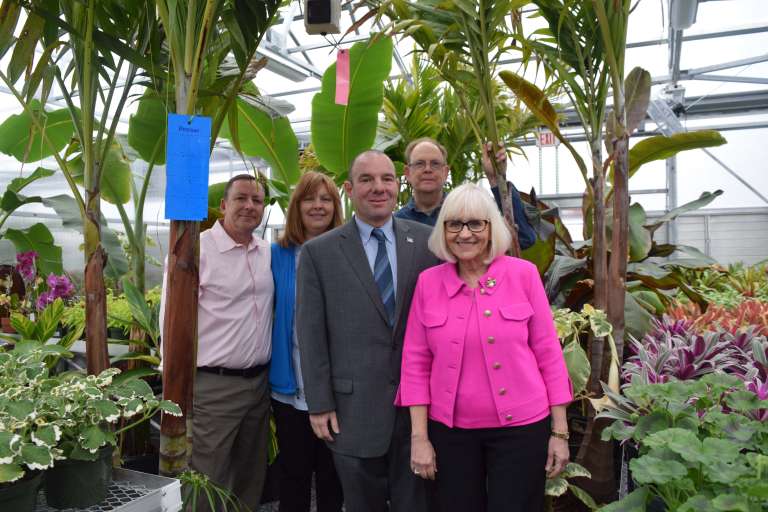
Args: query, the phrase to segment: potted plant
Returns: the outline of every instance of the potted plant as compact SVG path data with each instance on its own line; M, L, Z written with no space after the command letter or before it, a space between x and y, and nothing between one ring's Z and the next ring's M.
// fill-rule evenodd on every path
M79 508L91 506L104 500L111 478L111 452L120 433L148 419L159 410L175 415L181 415L180 409L173 403L156 399L147 383L139 379L120 378L120 370L113 368L105 370L98 375L85 375L79 372L68 372L53 376L45 360L51 356L69 356L66 350L58 345L26 340L18 342L12 351L0 354L0 375L4 375L5 382L0 382L0 460L10 460L11 466L2 468L11 478L24 476L26 469L48 469L45 481L47 503L56 508ZM130 421L119 430L114 427L123 418Z
M63 347L56 345L36 345L34 350L28 345L22 343L9 352L0 352L0 509L21 512L31 511L35 509L38 490L41 484L42 471L52 467L55 460L63 456L57 445L62 435L59 427L49 422L50 414L40 415L44 407L40 400L55 386L55 380L50 379L46 360L50 355L58 356L68 354Z
M119 434L147 420L159 410L177 416L182 415L179 407L171 402L156 399L150 387L145 381L135 378L119 379L120 369L110 368L95 376L74 373L63 376L51 395L52 405L58 409L67 411L55 424L61 428L61 436L58 444L66 461L55 465L46 478L45 486L48 503L56 508L85 507L101 502L104 498L111 479L111 455ZM114 428L122 417L129 422L119 429Z

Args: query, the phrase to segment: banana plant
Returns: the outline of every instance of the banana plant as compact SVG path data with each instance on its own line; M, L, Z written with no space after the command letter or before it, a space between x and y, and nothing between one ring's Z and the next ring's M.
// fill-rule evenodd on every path
M103 274L107 259L102 237L101 197L121 179L109 168L115 130L140 64L145 63L144 53L152 31L153 11L145 9L141 2L40 0L18 1L5 0L0 8L3 39L0 43L0 55L11 52L7 70L0 72L0 80L24 109L19 120L28 125L27 146L15 148L14 156L24 162L54 157L69 186L80 218L79 224L84 236L85 268L87 369L94 375L108 366L106 342L106 299ZM45 110L55 83L67 107L56 112ZM23 12L26 17L16 40L12 36ZM23 75L24 79L20 88L16 85ZM81 182L84 193L77 187Z
M391 68L393 45L392 39L382 34L374 34L369 40L356 43L349 50L349 98L346 106L335 102L336 80L336 63L329 66L323 74L321 89L313 98L311 126L313 147L318 160L333 176L335 181L340 184L345 180L351 163L356 156L374 145L378 126L378 114L381 110L384 96L384 81L388 78Z
M469 104L469 98L476 99L480 115L466 117L479 147L489 140L494 144L494 155L500 142L507 136L499 128L496 95L496 78L499 61L515 48L514 35L520 20L519 9L530 0L456 0L449 2L438 0L406 1L396 0L364 1L380 16L391 19L390 29L394 32L410 36L415 42L418 50L427 56L454 90L465 112L473 112L473 106ZM509 226L514 226L514 216L505 176L499 176L498 182L502 201L502 210ZM516 256L521 255L515 229L510 229L513 238L511 252ZM496 160L492 159L495 171L499 175ZM514 147L514 143L508 139L506 147Z
M146 69L152 80L152 87L161 98L172 98L167 103L167 111L190 115L200 114L212 116L211 150L230 112L236 113L228 117L235 123L239 104L236 100L243 87L266 62L253 59L259 43L276 16L280 1L246 2L231 0L155 0L154 4L162 24L164 40L157 42L157 51L167 48L168 55L167 66L158 74ZM163 330L164 363L163 386L165 397L181 405L185 417L163 416L161 422L160 470L164 474L178 474L187 468L189 451L187 431L190 418L197 336L196 313L197 307L199 222L172 220L170 229L167 274L166 307Z

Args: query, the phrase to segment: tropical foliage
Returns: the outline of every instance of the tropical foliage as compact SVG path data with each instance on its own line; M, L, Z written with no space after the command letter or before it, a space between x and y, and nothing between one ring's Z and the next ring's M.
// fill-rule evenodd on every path
M765 414L768 403L766 392L761 395L744 388L744 382L737 377L720 373L710 373L697 380L674 381L661 384L633 384L624 390L624 396L611 394L616 405L601 413L599 417L616 420L603 431L603 438L635 443L641 455L630 462L629 469L638 488L623 499L602 509L609 512L622 510L646 510L646 504L655 498L663 503L667 509L680 511L725 510L761 511L768 505L768 485L765 478L765 469L768 462L768 431Z
M485 177L481 167L481 153L470 119L483 119L479 101L472 97L462 103L461 96L473 91L456 91L442 76L437 68L418 53L414 54L409 72L410 80L404 78L385 84L383 110L384 118L379 125L379 139L376 145L385 150L392 160L404 164L404 151L409 142L422 137L430 137L441 143L447 150L447 162L450 171L447 185L449 189L467 181L476 181ZM522 149L515 144L533 133L538 123L535 116L526 109L519 100L508 94L500 83L496 82L494 86L495 105L501 143L510 148L512 153L522 155ZM400 201L405 202L411 193L405 188Z

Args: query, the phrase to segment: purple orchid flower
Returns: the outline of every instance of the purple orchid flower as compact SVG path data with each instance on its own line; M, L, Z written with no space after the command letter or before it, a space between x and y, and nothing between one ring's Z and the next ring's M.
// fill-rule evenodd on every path
M76 289L67 276L64 275L60 276L53 274L49 274L46 282L53 297L53 301L56 298L70 298Z
M16 269L20 274L25 282L29 283L33 282L36 276L36 271L35 264L38 254L34 251L29 251L25 252L17 253L16 257L17 261Z

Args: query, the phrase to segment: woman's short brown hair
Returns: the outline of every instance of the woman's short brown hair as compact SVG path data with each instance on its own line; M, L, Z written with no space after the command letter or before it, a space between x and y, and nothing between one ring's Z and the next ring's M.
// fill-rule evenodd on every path
M332 221L326 230L330 230L342 224L341 202L338 190L334 183L327 175L314 171L308 171L302 175L293 192L287 210L286 217L285 230L277 243L284 248L293 245L302 245L306 240L306 233L302 221L300 209L300 205L303 199L315 193L323 185L332 197L334 208Z

